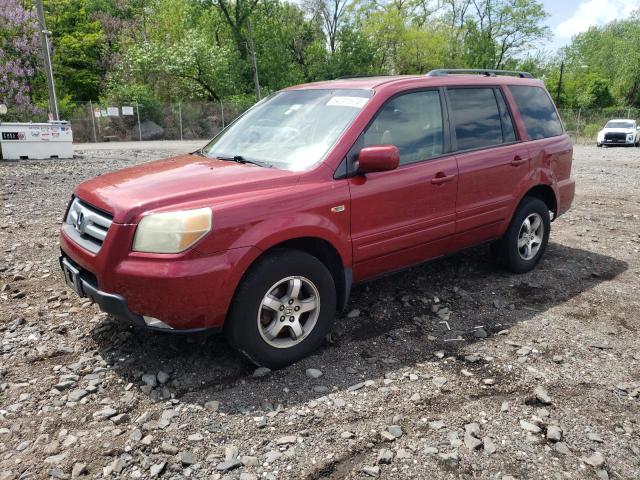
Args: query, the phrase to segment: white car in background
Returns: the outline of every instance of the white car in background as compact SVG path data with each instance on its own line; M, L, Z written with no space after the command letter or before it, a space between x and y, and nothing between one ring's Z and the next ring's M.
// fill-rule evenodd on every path
M638 147L640 143L640 131L638 130L637 121L630 119L613 119L608 121L604 128L598 132L597 139L597 146L600 147L604 145L621 145L634 146Z

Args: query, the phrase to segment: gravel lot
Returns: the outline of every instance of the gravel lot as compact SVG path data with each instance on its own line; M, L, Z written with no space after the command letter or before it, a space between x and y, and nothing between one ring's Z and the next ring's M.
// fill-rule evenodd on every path
M341 478L640 479L640 150L576 146L574 166L578 194L572 210L554 223L548 252L536 271L518 277L496 270L489 262L486 246L354 288L349 310L339 316L328 344L317 354L281 371L257 372L216 336L173 336L132 331L115 322L65 288L57 267L59 221L75 184L100 173L191 149L193 144L155 144L112 149L81 147L74 160L0 162L2 210L0 216L0 480L23 478L229 478L247 480L259 478L337 479Z

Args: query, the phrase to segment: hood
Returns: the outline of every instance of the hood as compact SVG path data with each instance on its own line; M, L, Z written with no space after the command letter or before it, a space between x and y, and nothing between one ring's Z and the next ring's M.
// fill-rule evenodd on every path
M100 209L113 214L115 223L134 223L143 212L171 207L182 208L194 208L200 202L198 206L214 206L217 199L226 196L279 187L297 182L300 173L283 170L208 158L196 155L184 155L127 168L99 176L84 182L76 188L75 193L80 199Z
M604 133L620 133L631 134L636 132L636 129L632 128L607 128L605 127L599 132Z

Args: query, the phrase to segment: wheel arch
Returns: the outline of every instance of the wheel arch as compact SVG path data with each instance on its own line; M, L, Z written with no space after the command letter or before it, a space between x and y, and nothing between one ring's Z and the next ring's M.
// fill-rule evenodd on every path
M337 248L330 242L323 238L312 236L302 236L285 240L274 244L263 250L247 267L236 287L236 292L247 275L258 262L266 256L276 250L283 249L295 249L309 254L315 257L325 265L333 277L336 288L337 310L344 310L348 302L350 294L352 282L352 271L351 267L345 267L341 256Z
M553 212L552 220L556 219L558 212L558 202L556 193L550 185L544 184L538 184L526 191L518 203L518 207L526 197L531 197L538 198L544 202L549 207L549 211ZM517 206L514 211L517 211Z

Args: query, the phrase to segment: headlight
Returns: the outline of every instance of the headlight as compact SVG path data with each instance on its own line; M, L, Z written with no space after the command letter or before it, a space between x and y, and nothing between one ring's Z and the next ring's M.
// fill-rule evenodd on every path
M202 208L200 209L150 214L143 217L136 230L132 250L140 252L163 253L180 253L194 244L210 231L212 227L212 213L210 208Z

